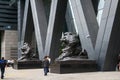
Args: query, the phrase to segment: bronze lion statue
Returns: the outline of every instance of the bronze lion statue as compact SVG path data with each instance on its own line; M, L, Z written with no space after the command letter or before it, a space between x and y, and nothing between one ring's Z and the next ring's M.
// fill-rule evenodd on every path
M79 38L77 34L76 33L68 32L64 32L66 33L62 33L62 36L60 40L62 43L62 45L60 45L64 48L60 51L62 51L61 55L55 60L57 61L62 60L67 57L75 57L76 56L77 57L83 55L83 56L87 56L87 53L84 49L84 52L83 52Z

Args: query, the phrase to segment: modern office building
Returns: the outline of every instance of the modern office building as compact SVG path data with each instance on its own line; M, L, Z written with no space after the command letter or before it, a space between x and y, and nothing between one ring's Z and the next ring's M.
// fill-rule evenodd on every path
M7 59L16 59L17 57L17 53L16 55L17 51L18 40L18 36L17 33L18 35L17 26L17 3L15 1L11 0L0 0L0 46L1 44L0 49L1 56L5 57Z
M15 36L11 39L18 40L18 53L17 51L18 59L21 55L21 53L19 49L23 44L24 42L28 42L31 46L33 53L37 53L41 61L45 55L49 55L53 61L59 56L60 52L60 44L61 46L60 39L63 31L64 32L74 32L78 34L80 39L81 44L83 49L86 49L89 59L97 60L96 61L100 70L115 70L118 59L118 56L120 52L120 40L119 36L120 30L119 31L120 21L120 1L118 0L17 0L17 11L18 15L17 20L17 27L16 27L18 32L18 36L14 35ZM8 41L4 40L5 35L2 35L7 31L9 31L13 32L12 28L11 30L4 29L0 32L2 33L1 41L1 45L5 43ZM6 54L8 55L3 55L6 57L11 55L8 54L12 54L13 53L1 51L1 55ZM7 46L1 47L1 50L3 50L2 48L7 49ZM12 4L11 2L11 5L15 5L16 1L14 3L14 0ZM8 28L12 26L7 25L7 29ZM0 4L5 0L1 0ZM12 20L6 19L10 22ZM6 0L4 1L8 1L10 0ZM11 48L12 50L12 45Z

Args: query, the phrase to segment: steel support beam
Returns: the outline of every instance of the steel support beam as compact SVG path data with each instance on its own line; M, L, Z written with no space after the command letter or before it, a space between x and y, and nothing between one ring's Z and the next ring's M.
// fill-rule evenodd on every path
M60 56L59 55L60 43L60 40L63 29L65 21L65 16L67 4L67 0L61 1L63 0L52 0L50 14L49 22L47 32L46 42L45 49L45 53L46 55L50 55L50 58L51 56L53 61L56 57Z
M44 50L45 42L47 27L47 22L45 13L43 4L42 0L30 0L31 7L32 11L33 21L34 25L35 33L37 44L39 56L39 59L43 59L44 55L44 51L42 50Z
M51 47L52 38L54 26L55 18L57 6L58 0L52 0L51 4L50 13L48 25L47 34L46 38L45 51L45 55L49 55L50 53L50 48L51 50L50 46Z
M96 37L97 33L95 30L98 30L98 26L95 18L95 15L92 4L91 4L90 0L88 2L88 4L86 0L85 2L83 1L81 2L80 0L76 0L72 1L74 0L69 0L69 2L72 13L74 21L74 23L78 30L78 32L82 46L82 48L86 49L86 50L88 53L89 58L91 59L95 59L95 57L94 48L92 43L92 39ZM93 30L92 31L89 31L89 29L87 28L91 27L92 25ZM89 5L85 6L87 8L83 8L83 5L86 5L86 3ZM95 38L94 40L94 45L95 43ZM89 6L89 10L87 9ZM90 32L93 33L91 35ZM90 36L94 36L95 37L92 37ZM90 13L91 15L91 16L89 15ZM95 32L93 32L92 32L94 30ZM90 17L92 16L93 18ZM94 35L94 33L95 33L95 36Z
M22 23L24 11L25 3L25 1L23 0L19 0L18 3L18 58L22 57L21 56L21 51L19 49L21 46L21 39L22 29L22 25L23 21Z
M109 54L108 51L109 50L108 47L111 47L109 45L111 34L111 33L113 26L115 18L117 8L119 0L113 1L115 0L106 0L105 3L103 14L100 25L98 34L97 38L96 47L95 45L95 50L97 62L98 63L101 70L107 70L109 69L110 71L110 68L107 69L106 67L111 66L109 65L111 64L107 65L106 64L107 61L108 63L107 58L111 58L112 60L112 56L111 55L115 53L113 53Z
M21 40L21 44L25 43L24 42L26 30L27 23L28 13L29 4L29 0L26 0L25 2L25 6L24 13L23 20L22 24L23 22L22 27L22 31Z

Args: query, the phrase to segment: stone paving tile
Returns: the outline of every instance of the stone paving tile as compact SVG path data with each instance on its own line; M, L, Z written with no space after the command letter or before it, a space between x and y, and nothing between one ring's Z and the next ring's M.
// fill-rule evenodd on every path
M10 68L12 67L7 67L9 68L6 68L5 76L4 80L120 80L120 72L116 71L102 72L93 72L77 73L62 74L48 73L48 76L44 76L43 71L43 69L27 69L17 70Z

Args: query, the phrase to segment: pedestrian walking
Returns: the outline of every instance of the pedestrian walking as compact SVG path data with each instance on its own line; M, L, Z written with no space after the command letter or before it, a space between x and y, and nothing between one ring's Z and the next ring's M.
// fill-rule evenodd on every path
M4 77L5 69L6 64L7 66L7 60L3 59L5 58L3 56L0 61L1 74L1 79L5 78Z
M43 62L44 74L46 77L47 75L47 74L49 71L49 59L48 61L47 56L45 56Z
M49 65L50 65L51 61L51 59L48 55L47 57L48 61L49 61ZM48 73L49 71L49 67L48 68Z

